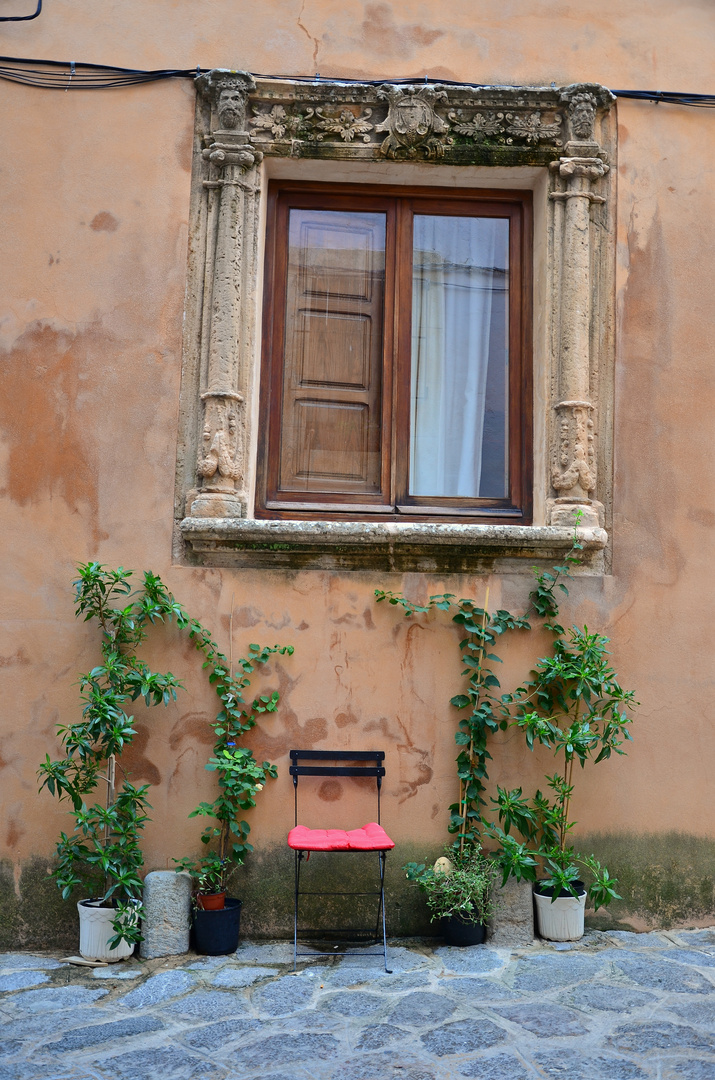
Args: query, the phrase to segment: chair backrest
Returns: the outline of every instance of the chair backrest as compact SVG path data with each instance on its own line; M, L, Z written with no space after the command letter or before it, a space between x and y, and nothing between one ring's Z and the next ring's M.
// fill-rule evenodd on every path
M338 776L375 777L377 790L377 823L380 824L380 802L382 779L385 775L385 768L383 764L385 757L385 751L356 751L290 750L291 765L289 771L293 779L294 788L295 824L298 824L297 789L299 776ZM327 764L331 762L342 762L351 761L350 765ZM315 762L315 764L301 764L301 762Z

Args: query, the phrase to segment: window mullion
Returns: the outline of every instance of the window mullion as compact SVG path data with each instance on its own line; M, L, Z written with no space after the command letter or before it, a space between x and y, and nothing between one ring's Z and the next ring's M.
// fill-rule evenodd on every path
M394 385L393 404L394 426L392 446L393 478L393 504L396 508L405 501L408 489L410 420L410 373L412 342L412 258L413 209L411 200L401 198L397 203L397 255L394 321Z

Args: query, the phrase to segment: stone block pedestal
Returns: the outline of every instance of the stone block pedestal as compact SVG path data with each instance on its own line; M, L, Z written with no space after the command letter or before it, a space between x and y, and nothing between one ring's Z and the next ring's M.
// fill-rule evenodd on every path
M494 891L495 911L488 923L487 934L487 943L493 946L516 947L533 944L534 938L534 921L532 883L524 881L518 882L511 877L504 887L497 886Z
M144 910L142 931L144 939L140 946L141 958L149 959L188 952L189 946L190 912L192 881L189 873L168 871L152 871L146 875L143 894Z

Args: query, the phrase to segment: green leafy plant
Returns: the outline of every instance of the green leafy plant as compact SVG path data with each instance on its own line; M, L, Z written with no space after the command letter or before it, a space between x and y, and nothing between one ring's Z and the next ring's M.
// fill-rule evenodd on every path
M177 872L185 871L189 873L196 883L197 893L202 895L220 893L225 891L226 887L227 867L226 860L215 852L210 852L198 860L186 858L173 860L177 865Z
M54 876L65 900L83 881L82 874L100 874L104 880L102 900L116 910L111 946L142 941L140 929L143 858L139 838L149 817L148 785L134 787L121 764L121 755L136 733L133 716L127 711L128 704L141 698L148 707L171 702L184 685L171 673L153 672L137 654L150 625L174 620L204 656L203 666L222 704L213 726L217 736L215 755L206 767L218 771L221 794L214 804L201 804L195 814L212 814L220 822L222 873L252 849L247 840L250 829L246 822L236 820L236 810L255 806L255 795L276 769L267 762L258 766L249 750L236 749L236 739L255 725L257 714L276 710L279 695L262 696L247 710L241 696L256 665L264 663L273 652L292 653L292 647L249 647L250 658L238 660L238 674L232 675L229 662L203 624L190 618L156 574L144 572L141 587L132 592L133 571L113 570L95 562L79 565L75 589L75 616L96 621L100 628L102 663L78 678L82 703L82 719L76 723L57 727L65 756L53 761L48 754L38 770L40 789L71 802L75 826L73 833L61 833ZM107 785L104 804L88 800L100 783ZM217 863L213 856L200 870L216 879ZM206 844L215 833L207 829ZM117 789L117 769L123 778Z
M521 730L531 751L538 744L563 757L563 771L545 777L550 796L537 791L532 800L523 799L521 787L510 791L497 787L497 798L491 800L497 809L499 825L491 824L486 833L500 843L499 860L505 882L509 876L535 881L539 864L547 872L539 887L552 890L552 902L563 892L578 895L579 868L588 870L593 879L588 891L596 909L619 897L615 890L616 882L592 856L584 857L567 842L574 825L570 813L574 782L574 762L583 768L588 760L596 764L609 758L612 753L623 755L622 743L631 740L629 711L637 705L632 691L623 690L609 661L608 638L574 626L554 641L553 655L539 659L532 678L512 694L503 695L504 704L516 714L511 724ZM510 830L520 833L524 842L518 843Z
M71 802L75 826L73 834L62 833L57 847L58 863L53 874L65 900L82 881L79 870L97 871L104 880L103 902L115 908L113 947L123 940L131 943L142 940L139 928L142 882L140 875L143 860L138 840L148 819L148 785L136 787L130 783L121 764L121 753L135 736L134 717L127 712L126 705L142 697L147 707L171 702L183 684L171 673L154 672L136 655L151 623L162 622L176 614L173 601L156 575L145 573L142 587L133 594L130 580L133 571L109 570L96 562L80 565L75 587L75 614L87 621L96 620L100 628L102 663L78 677L83 713L80 722L57 727L65 756L53 762L48 754L39 770L40 788ZM100 783L106 784L106 800L88 805L89 799ZM116 769L124 777L117 790Z
M541 887L553 889L554 899L563 890L576 895L580 870L587 870L594 879L588 891L597 909L618 897L615 878L591 856L583 856L565 842L574 824L570 818L574 760L601 762L614 753L623 754L622 743L630 738L628 710L636 705L633 693L622 689L608 661L607 638L576 627L568 631L556 621L559 614L559 594L568 595L567 582L583 548L577 533L581 515L576 511L571 549L560 563L548 571L533 570L535 581L525 613L517 616L505 610L488 611L488 589L483 606L469 598L457 600L453 594L432 595L425 605L414 604L400 595L376 589L376 599L402 607L407 618L434 609L453 612L452 620L465 633L458 645L468 686L449 703L463 713L455 733L460 798L449 807L448 831L456 837L450 852L463 857L478 849L487 836L500 845L496 855L505 882L511 877L535 881L541 868L546 874ZM522 787L509 791L497 787L498 825L490 820L485 793L490 735L512 726L521 730L530 749L537 743L564 755L564 772L546 778L551 797L538 790L532 800L524 799ZM497 650L505 632L531 629L534 618L553 635L553 656L539 660L533 678L513 694L503 694L493 666L503 660Z
M445 849L446 859L439 860L435 867L429 867L424 864L409 863L404 867L407 879L417 885L424 894L430 913L430 921L456 916L466 923L485 924L493 910L491 891L495 875L494 866L490 859L471 845L461 854L450 846Z
M488 613L488 591L483 606L468 598L457 600L453 594L431 596L426 605L415 604L400 595L380 590L375 591L377 602L384 601L402 607L406 617L432 610L453 611L452 620L464 635L458 645L463 665L462 675L467 681L466 691L451 698L450 704L465 715L460 718L454 738L459 749L456 761L459 784L459 801L449 806L448 831L456 836L455 845L462 854L468 848L481 846L484 820L482 810L487 804L484 794L488 777L487 764L491 757L488 748L489 736L508 727L509 717L500 694L500 683L492 665L503 662L497 651L500 639L509 631L530 629L532 616L544 618L546 627L556 634L564 630L553 621L558 613L556 590L568 591L564 581L571 576L570 570L579 560L577 555L582 546L575 531L572 546L561 564L549 572L535 572L536 584L529 597L529 606L523 615L515 615L503 609Z
M216 843L217 849L196 860L186 858L176 859L177 871L185 870L194 876L202 893L202 880L208 870L221 887L214 891L224 891L232 874L254 848L249 841L250 826L242 817L242 812L254 807L256 797L269 779L277 776L276 767L269 762L257 763L251 750L237 745L242 736L254 727L260 714L276 712L279 700L277 692L255 698L250 705L246 703L244 695L256 666L265 664L272 654L291 655L292 646L261 647L251 643L248 657L241 657L235 664L221 652L208 633L197 623L189 623L189 632L196 645L207 656L203 666L210 670L209 678L221 702L221 707L212 725L215 735L214 753L205 768L218 774L219 794L213 802L201 802L189 816L213 819L205 827L201 837L202 844Z

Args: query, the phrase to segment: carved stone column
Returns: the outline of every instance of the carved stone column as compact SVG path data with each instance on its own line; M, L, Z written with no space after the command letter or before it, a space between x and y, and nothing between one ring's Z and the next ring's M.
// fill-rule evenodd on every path
M203 323L209 334L205 389L201 393L203 407L197 466L200 487L191 494L188 512L192 517L241 517L246 515L246 471L245 448L247 424L241 342L241 309L246 276L245 262L252 257L251 229L246 241L247 203L255 199L257 186L254 167L264 155L253 147L246 125L247 94L256 89L253 77L249 73L214 71L196 81L201 92L209 98L218 126L205 138L206 146L202 156L210 165L210 177L202 182L216 205L212 206L213 244L208 243L205 281L212 285L203 302L209 307Z
M564 156L551 163L551 169L561 182L560 189L550 192L550 198L563 204L560 234L561 251L554 254L560 259L559 288L560 323L557 344L554 414L552 421L550 480L555 495L548 500L549 523L555 525L571 524L576 510L581 510L581 525L597 527L602 522L603 506L596 498L597 479L594 434L595 427L591 377L595 360L592 354L592 283L591 279L592 209L594 203L605 203L606 197L592 189L609 171L604 154L594 136L597 106L609 107L615 99L604 87L578 84L563 89L559 98L566 107L571 138L564 147Z

